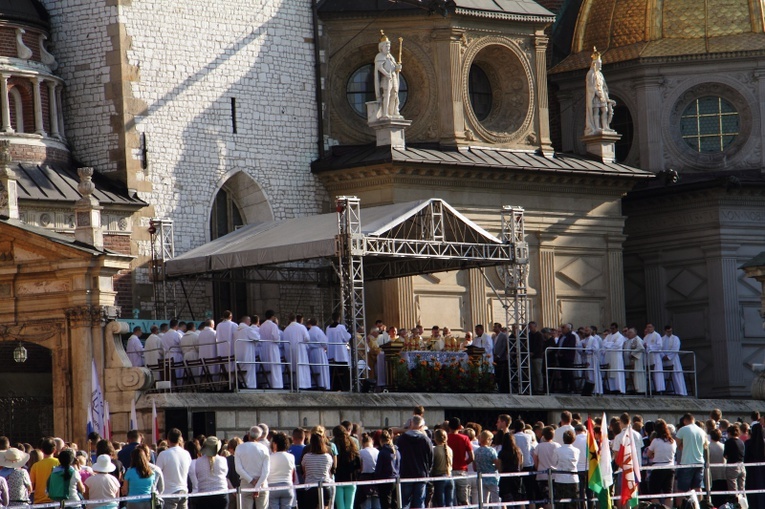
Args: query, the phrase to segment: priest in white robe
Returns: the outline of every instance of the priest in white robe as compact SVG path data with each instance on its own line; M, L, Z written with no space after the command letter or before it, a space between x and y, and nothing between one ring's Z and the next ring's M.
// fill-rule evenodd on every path
M216 332L214 328L214 322L211 318L201 323L200 326L200 332L198 337L199 355L200 357L208 367L208 373L211 375L215 375L219 372L218 365L209 365L217 360L218 352L216 342Z
M183 361L183 354L180 347L180 341L183 334L178 330L179 326L177 319L172 319L170 322L168 331L162 336L162 341L165 351L165 359L167 360L172 359L176 366L182 365ZM179 368L175 370L175 377L180 379L183 375L183 369Z
M625 338L619 331L617 323L611 323L610 332L605 338L602 345L605 355L605 359L609 370L607 375L609 390L613 392L619 392L623 394L626 392L626 382L624 370L624 359L622 350L625 342Z
M680 340L677 336L673 335L671 325L665 328L665 334L662 339L665 353L664 356L664 371L672 370L672 381L674 388L674 394L682 396L687 396L687 391L684 374L679 352L681 345Z
M251 319L249 316L243 316L235 333L235 348L234 348L236 363L240 372L244 372L244 383L246 388L251 389L257 388L257 372L259 367L256 363L256 346L260 338L258 330L252 326Z
M158 334L159 329L156 325L152 325L150 330L151 334L147 339L144 346L144 358L146 366L158 366L164 360L164 350L161 339ZM152 371L155 381L163 380L162 369L156 369Z
M180 345L183 356L184 363L188 363L190 361L195 361L199 359L199 350L198 339L199 333L193 323L189 322L187 325L187 329L181 338ZM193 368L191 371L192 376L196 379L201 373L201 368Z
M332 385L331 389L349 391L350 389L349 353L348 342L351 338L351 335L346 328L344 324L340 323L341 316L339 312L335 312L332 316L332 323L327 327L326 334L328 341L328 347L327 354L329 362L331 366L330 370Z
M308 344L310 340L309 332L303 324L303 319L302 315L292 315L289 317L290 323L283 332L282 340L285 342L285 352L287 361L290 365L293 384L293 388L304 389L311 389L311 372L309 363L308 348Z
M653 324L648 323L645 328L643 341L647 354L647 364L650 368L652 374L653 386L653 393L663 393L665 390L665 383L663 367L663 341L661 336L656 332Z
M234 341L234 335L238 327L238 326L232 319L232 312L227 310L223 314L223 318L216 328L216 336L218 344L217 348L219 356L225 358L232 358L228 368L229 372L233 371Z
M280 332L276 321L277 319L273 310L268 310L265 315L265 319L260 328L260 334L261 338L260 351L261 364L266 374L270 389L283 389L283 376L282 371L281 356L279 348L280 340Z
M308 320L309 344L309 360L311 364L311 370L316 376L316 387L326 390L330 390L330 382L329 367L327 355L327 336L317 324L315 317Z
M134 327L133 334L129 337L126 348L127 355L130 360L133 367L140 367L144 366L144 347L140 340L141 332L141 327Z
M602 340L596 333L595 335L590 327L586 327L584 336L580 344L582 361L587 367L585 374L586 381L594 385L593 394L603 394L603 387L601 371L600 369L601 359L600 353Z
M645 394L647 383L645 368L645 350L643 340L639 337L635 328L630 328L627 332L627 339L624 344L624 348L628 351L630 361L629 366L630 367L634 390L639 394Z

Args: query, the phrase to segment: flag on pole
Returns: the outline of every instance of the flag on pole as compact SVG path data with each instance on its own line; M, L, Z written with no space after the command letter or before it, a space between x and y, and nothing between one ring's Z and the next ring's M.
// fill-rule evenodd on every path
M138 430L138 424L135 404L135 400L131 398L131 406L129 426L129 430Z
M159 433L158 419L157 414L156 405L154 401L152 401L152 439L154 444L159 444L160 440Z
M622 478L620 502L622 506L629 507L636 507L638 504L638 489L640 481L640 468L639 459L632 434L632 429L629 427L625 429L619 454L624 459L621 465L622 471Z
M602 417L601 424L602 429L601 436L600 457L599 462L602 480L608 488L614 484L613 477L613 472L611 464L612 459L611 456L611 451L608 438L607 427L606 429L607 418L605 412L604 412Z
M103 429L104 415L104 399L99 380L95 359L92 360L92 371L91 400L88 411L89 421L88 434L94 431L99 432Z
M612 505L609 489L609 485L606 484L603 478L600 465L600 454L594 434L594 428L592 419L588 417L587 426L587 439L589 456L588 467L588 478L589 476L588 486L591 491L596 494L600 503L600 509L611 509Z
M104 401L104 415L103 438L110 441L111 441L112 437L110 412L109 405L108 401Z

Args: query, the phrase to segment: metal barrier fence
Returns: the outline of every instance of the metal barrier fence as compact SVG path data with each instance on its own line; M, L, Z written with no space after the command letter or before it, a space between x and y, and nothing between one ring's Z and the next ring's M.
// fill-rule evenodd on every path
M111 499L57 502L21 506L30 509L80 507L91 507L122 502L146 502L151 500L153 507L159 509L161 498L176 499L191 499L216 495L229 495L235 504L229 504L230 509L242 509L242 499L256 492L280 491L290 488L294 490L311 489L318 489L319 509L325 507L323 488L333 488L339 486L354 486L393 485L399 509L404 507L402 497L402 485L409 483L425 483L451 480L470 481L475 480L477 494L476 501L463 505L448 506L453 509L481 509L494 507L499 508L526 506L530 504L547 504L552 509L559 504L581 504L598 501L595 497L587 499L555 497L555 474L578 474L580 473L548 469L541 471L522 472L484 475L480 473L456 477L395 478L348 482L331 482L307 483L290 486L279 485L257 490L250 488L240 488L198 493L162 495L157 494L132 496ZM507 501L489 501L484 486L483 480L488 478L499 479L504 478L536 476L538 474L547 475L546 483L550 496L546 499ZM738 495L765 494L765 489L745 489L741 491L718 490L713 492L708 484L704 493L692 490L662 494L638 494L637 499L642 500L684 498L695 496L708 497L715 495ZM765 461L756 463L676 465L661 465L641 467L642 472L665 469L705 468L705 478L709 479L709 469L713 467L727 467L741 465L745 467L765 467ZM618 487L615 480L613 500L619 500ZM621 471L613 472L615 478ZM432 505L432 509L442 509ZM298 509L318 509L300 507ZM335 496L331 491L330 498Z
M635 390L636 376L643 379L646 389L645 394L650 397L654 395L657 376L664 377L664 383L673 386L672 393L678 393L671 376L676 374L682 377L684 383L689 376L692 380L692 396L698 396L695 352L691 351L664 350L640 351L642 359L641 363L621 364L627 367L622 368L614 367L611 362L606 362L603 356L614 355L625 356L636 352L632 349L604 349L588 351L578 347L548 347L545 351L545 360L549 359L550 354L556 355L561 352L572 351L580 355L581 362L575 362L569 366L550 365L546 361L545 374L545 383L547 396L551 394L555 382L559 382L560 375L565 372L573 372L573 380L578 383L590 379L601 378L603 384L607 384L606 379L613 373L624 377L624 386L632 385ZM661 362L658 367L648 359L657 356L662 359L666 354L682 356L691 358L692 369L675 370L675 366ZM591 377L587 377L584 373L591 373Z

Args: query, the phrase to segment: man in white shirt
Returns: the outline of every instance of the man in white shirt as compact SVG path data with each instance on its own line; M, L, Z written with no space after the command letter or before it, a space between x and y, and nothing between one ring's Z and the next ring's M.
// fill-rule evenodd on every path
M553 441L560 445L564 445L564 441L563 437L566 431L574 431L573 425L571 424L572 420L572 415L570 411L563 411L560 416L560 426L555 430L554 435Z
M579 477L577 471L580 455L580 451L573 445L575 441L575 434L573 430L567 430L563 436L563 445L554 450L553 454L552 467L556 470L566 473L554 473L553 478L555 490L555 499L577 498L578 494ZM572 509L577 507L577 503L572 502L564 504L555 504Z
M190 453L181 446L182 434L177 428L173 428L168 432L167 436L169 447L165 450L161 452L157 458L156 464L163 473L164 481L164 487L163 496L165 509L186 509L188 505L186 497L170 497L167 495L183 495L188 494L188 474L191 463Z
M347 344L351 337L344 324L340 323L341 316L339 312L335 312L332 316L332 323L327 327L326 334L328 342L327 356L330 364L330 372L332 384L331 390L335 390L350 391L350 381L348 365L350 359Z
M662 356L663 341L661 336L655 330L653 323L648 323L645 328L643 342L648 355L647 362L653 374L653 393L663 393L665 390L665 385Z
M144 366L144 348L140 340L141 332L141 328L137 326L133 328L133 333L128 340L126 350L127 355L130 360L133 367L140 367Z
M680 340L677 336L673 335L673 331L672 326L668 325L665 328L665 333L662 338L663 344L663 350L666 352L663 358L665 363L664 370L672 370L672 381L674 388L674 394L682 396L687 396L687 392L682 365L679 353L680 347Z
M626 391L626 382L624 370L624 363L622 350L626 339L619 331L618 324L612 323L610 327L610 332L605 338L602 344L603 349L606 351L605 359L609 370L607 375L609 390L612 392L618 392L624 394Z
M241 488L246 489L255 489L255 492L245 492L242 497L242 509L266 509L269 505L269 491L256 491L268 487L267 479L270 471L270 455L267 446L261 441L262 429L258 426L253 426L249 432L250 441L242 443L236 448L234 456L235 468L241 479ZM265 324L269 319L267 318Z
M612 443L611 448L614 454L618 455L619 450L622 446L624 437L627 432L631 432L631 438L634 443L639 458L641 457L641 453L644 443L641 435L639 432L635 431L631 424L631 419L629 413L624 413L620 415L619 420L621 431L614 439Z
M303 324L303 315L289 315L290 323L285 329L281 340L285 341L285 356L290 365L293 383L300 389L311 389L311 372L309 364L308 351L308 344L310 340L308 329Z
M267 310L265 314L265 319L259 330L261 339L260 352L261 364L267 376L270 389L283 389L283 380L281 359L281 355L279 350L280 338L280 332L276 321L277 319L273 310Z
M330 390L330 382L329 367L327 353L327 336L317 324L315 317L308 320L309 346L309 358L312 373L317 376L317 387L326 390Z
M575 426L575 439L573 445L579 452L579 460L577 464L577 469L579 480L579 498L586 500L587 480L589 465L588 466L589 450L587 440L587 432L585 426L580 423Z
M475 325L475 336L473 339L473 346L477 347L482 348L486 351L486 355L490 357L493 353L493 341L491 335L484 331L484 328L482 324Z

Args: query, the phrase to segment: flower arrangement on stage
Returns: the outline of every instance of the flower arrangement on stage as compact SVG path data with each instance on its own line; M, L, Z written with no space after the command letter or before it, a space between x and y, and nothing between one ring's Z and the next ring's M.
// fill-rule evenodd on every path
M447 362L436 361L432 364L416 356L417 361L413 369L409 370L406 359L402 359L397 363L396 377L397 391L402 392L461 393L459 392L486 393L496 392L495 378L487 361L479 359L471 359L462 364L456 357Z

